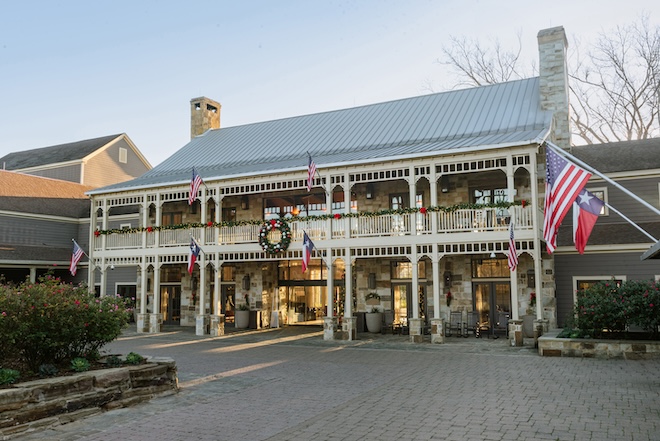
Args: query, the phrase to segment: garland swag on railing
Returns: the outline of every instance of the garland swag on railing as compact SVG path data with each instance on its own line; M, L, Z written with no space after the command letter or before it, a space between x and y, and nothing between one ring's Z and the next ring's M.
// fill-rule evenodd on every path
M492 208L507 209L513 206L520 206L524 207L529 204L524 200L511 202L500 202L488 204L458 204L450 206L441 206L419 207L400 209L385 209L374 212L339 213L322 215L298 216L286 220L303 222L310 221L347 218L374 217L388 215L398 215L419 213L424 214L431 212L442 212L449 213L463 209L481 209ZM164 230L172 230L198 228L229 227L251 225L262 225L265 220L242 220L240 221L228 221L216 222L210 221L206 223L190 223L162 226L154 226L104 230L98 229L93 232L96 237L101 235L135 233L159 231Z

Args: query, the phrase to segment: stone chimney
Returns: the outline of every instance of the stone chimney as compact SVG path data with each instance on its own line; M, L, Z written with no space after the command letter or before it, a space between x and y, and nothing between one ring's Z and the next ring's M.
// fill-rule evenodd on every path
M569 109L569 91L566 53L568 44L564 28L560 26L539 31L537 36L539 52L540 97L542 109L553 112L553 133L550 140L564 149L570 148L571 144Z
M191 139L202 134L210 129L220 129L220 115L221 105L217 102L205 97L191 99Z

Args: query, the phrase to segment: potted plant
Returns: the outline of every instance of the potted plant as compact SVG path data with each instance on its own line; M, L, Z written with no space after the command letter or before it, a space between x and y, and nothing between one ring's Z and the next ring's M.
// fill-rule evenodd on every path
M235 322L235 327L242 329L248 328L249 324L250 305L249 304L249 295L245 293L245 302L238 305L234 318Z
M382 320L382 307L380 304L380 297L377 293L373 292L366 295L366 311L365 318L367 330L372 333L377 333L381 332Z

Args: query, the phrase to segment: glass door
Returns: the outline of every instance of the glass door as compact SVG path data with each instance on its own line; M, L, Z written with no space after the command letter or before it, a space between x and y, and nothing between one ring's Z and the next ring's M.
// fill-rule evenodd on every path
M473 285L473 299L474 309L477 313L480 328L484 331L488 330L492 334L503 332L506 333L508 321L511 315L510 300L510 282L475 282Z
M161 285L161 312L163 316L163 325L176 325L180 324L181 306L181 287L178 285Z
M392 284L393 296L393 311L394 315L393 322L404 326L408 326L408 319L410 315L409 305L411 304L411 289L412 285L410 283Z
M235 284L221 284L221 310L224 315L225 313L225 323L234 323L235 299Z

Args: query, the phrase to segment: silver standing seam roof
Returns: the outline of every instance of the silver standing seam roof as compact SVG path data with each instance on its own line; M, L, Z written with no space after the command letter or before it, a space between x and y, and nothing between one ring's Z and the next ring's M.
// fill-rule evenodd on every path
M525 144L542 141L550 130L552 113L541 109L538 77L479 87L432 94L334 111L211 130L193 139L170 157L143 175L133 180L89 191L90 195L179 184L190 182L192 166L207 181L242 176L259 175L307 169L308 152L313 158L318 168L416 157Z

